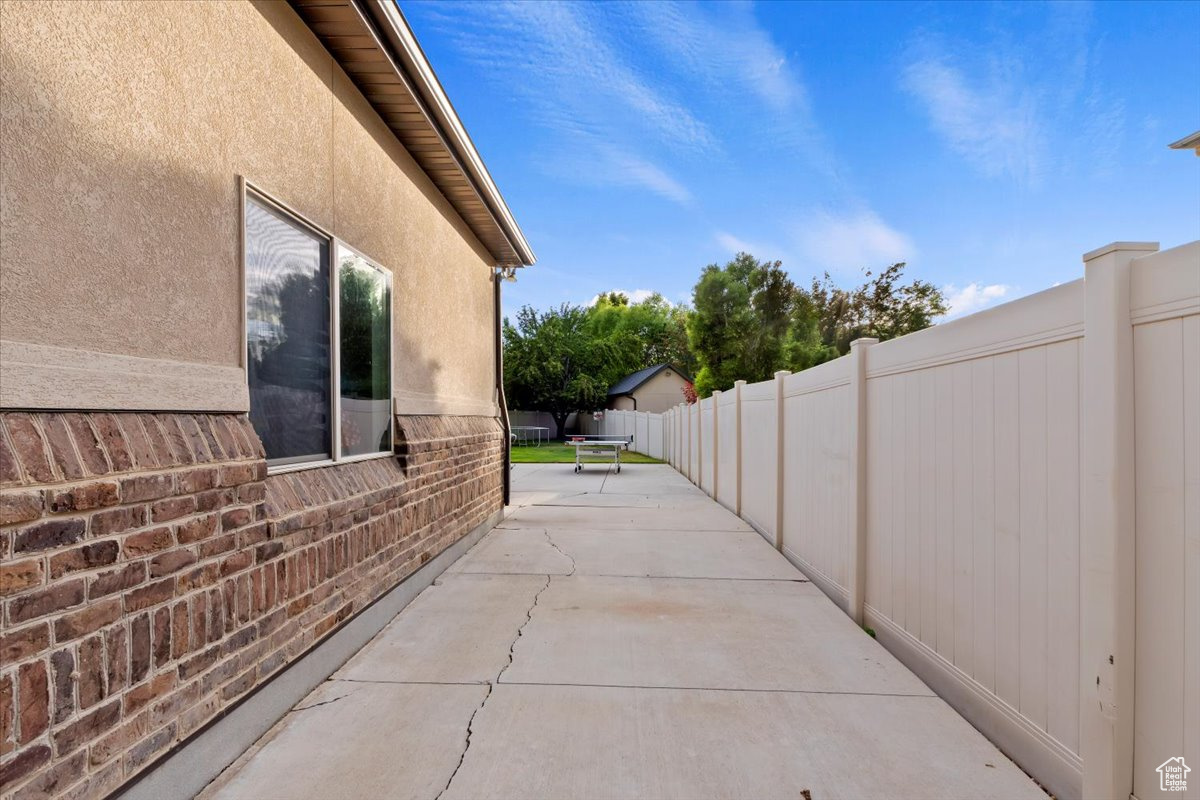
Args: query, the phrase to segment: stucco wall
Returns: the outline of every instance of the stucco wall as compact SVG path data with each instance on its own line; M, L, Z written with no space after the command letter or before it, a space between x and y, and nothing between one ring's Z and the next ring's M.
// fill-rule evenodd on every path
M243 410L241 317L239 174L393 271L397 341L394 388L400 413L494 414L491 289L487 253L294 12L285 3L13 2L0 1L0 69L4 76L4 112L0 124L3 176L0 182L0 337L19 358L5 358L6 384L32 386L34 373L51 407L72 389L54 378L62 348L191 364L203 390L166 385L173 371L146 363L138 374L163 374L159 402L170 408ZM119 387L103 397L104 408L127 408L154 391L122 392Z
M686 382L674 369L668 369L659 373L645 383L634 392L637 402L636 410L653 413L662 413L679 404L685 398L681 391ZM626 408L626 406L614 406L618 408Z

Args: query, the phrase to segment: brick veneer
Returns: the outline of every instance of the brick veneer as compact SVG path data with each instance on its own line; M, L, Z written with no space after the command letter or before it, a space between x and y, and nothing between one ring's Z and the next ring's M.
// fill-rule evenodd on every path
M99 797L110 793L422 565L502 508L502 436L497 420L478 417L397 417L397 456L268 476L260 442L245 416L215 414L1 413L0 421L0 795L18 800L34 797Z

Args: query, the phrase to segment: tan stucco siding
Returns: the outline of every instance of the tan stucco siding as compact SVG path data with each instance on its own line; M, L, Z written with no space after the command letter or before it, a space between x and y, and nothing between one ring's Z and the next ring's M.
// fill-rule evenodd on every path
M682 391L685 381L679 374L672 369L662 371L638 388L634 393L637 400L637 410L652 413L661 413L683 402L684 398Z
M284 3L214 2L4 2L0 2L0 69L3 75L0 199L0 340L41 345L50 359L56 347L196 365L223 379L242 363L239 175L393 271L397 351L394 387L400 413L490 413L493 406L492 308L487 253L295 13ZM195 408L223 408L229 402L214 389L214 398L194 397Z

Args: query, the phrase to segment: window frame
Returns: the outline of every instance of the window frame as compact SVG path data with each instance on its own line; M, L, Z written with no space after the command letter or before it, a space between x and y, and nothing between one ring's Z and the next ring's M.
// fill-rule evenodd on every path
M242 307L240 360L246 385L249 391L248 335L249 311L247 300L248 286L246 216L249 202L257 203L323 240L329 249L330 275L329 344L331 357L329 378L331 427L330 436L331 458L274 464L268 459L267 474L271 475L395 456L396 431L394 381L395 352L394 273L380 262L312 221L243 176L239 176L240 217L239 222L239 245L240 291ZM355 455L343 455L341 437L341 340L340 321L341 291L339 250L344 250L360 258L386 277L389 300L388 326L389 443L389 450Z

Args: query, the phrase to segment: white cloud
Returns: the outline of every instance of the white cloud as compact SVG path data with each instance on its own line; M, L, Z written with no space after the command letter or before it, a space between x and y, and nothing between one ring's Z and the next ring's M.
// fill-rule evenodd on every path
M1037 184L1045 147L1036 94L1002 71L974 81L948 56L927 45L925 55L911 62L903 71L902 86L919 100L929 115L932 127L952 149L989 177L1007 176L1025 184Z
M832 272L851 273L867 268L874 269L893 263L912 259L916 253L916 247L910 237L886 224L874 212L866 211L851 215L837 216L826 213L818 213L805 220L795 230L796 243L801 255L810 262L810 267L817 271L827 269Z
M646 289L637 289L633 290L619 289L613 289L611 291L628 296L630 304L636 304L644 301L648 299L656 293L654 290ZM589 299L587 306L594 306L602 295L598 294ZM604 296L610 292L604 292Z
M1009 294L1011 287L1003 284L981 284L973 282L959 289L955 284L947 284L941 288L949 310L943 319L951 319L973 313L995 304Z
M729 254L734 255L740 252L753 253L755 249L754 245L727 232L721 231L717 231L714 237L718 245L725 249Z

